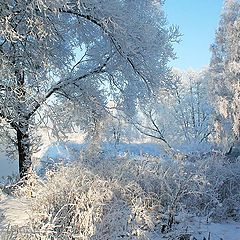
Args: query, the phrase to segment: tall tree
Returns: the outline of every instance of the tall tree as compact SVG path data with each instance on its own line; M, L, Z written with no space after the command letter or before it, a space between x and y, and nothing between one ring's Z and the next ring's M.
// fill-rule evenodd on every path
M238 140L239 140L240 134L240 61L240 0L226 0L220 22L219 27L216 32L215 43L211 46L212 56L210 67L211 91L212 100L216 110L216 121L215 126L218 140L223 142L224 138L227 143Z
M137 98L141 98L154 89L167 84L170 70L167 66L169 59L174 57L172 43L178 40L179 34L177 28L167 26L167 22L161 7L161 1L143 0L57 0L8 0L0 2L0 115L14 131L19 158L19 165L20 177L24 176L28 171L31 165L31 144L30 131L35 122L35 113L41 110L44 103L53 96L59 95L80 104L82 110L87 111L86 119L90 113L98 117L97 110L105 106L107 90L114 90L118 101L122 104L127 103L129 108L133 109Z

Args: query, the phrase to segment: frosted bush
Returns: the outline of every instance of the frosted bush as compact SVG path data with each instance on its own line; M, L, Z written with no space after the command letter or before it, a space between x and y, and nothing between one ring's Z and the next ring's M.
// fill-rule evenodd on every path
M199 179L192 175L186 175L183 164L172 161L164 161L158 158L148 157L140 157L132 159L127 158L103 158L99 155L93 159L84 158L75 165L62 167L56 172L48 172L44 181L38 181L34 184L33 191L35 198L32 203L33 211L38 212L32 220L32 228L36 230L44 232L46 237L73 236L83 239L108 239L127 238L131 239L134 236L142 238L148 233L160 229L163 223L170 224L169 219L174 217L181 207L181 203L183 198L196 192Z
M83 239L115 239L125 237L131 239L132 234L137 234L137 230L146 225L148 229L153 229L155 225L155 220L150 208L154 202L151 194L146 191L138 184L133 179L124 186L118 178L108 176L104 177L88 169L79 163L79 166L63 167L52 175L49 173L47 181L35 187L36 191L33 206L33 210L39 213L37 218L33 219L32 225L34 229L44 231L47 237L71 236Z
M226 220L227 218L231 218L235 220L239 220L240 218L239 204L240 200L240 161L231 162L227 160L225 156L220 153L208 153L208 154L196 156L189 161L194 160L192 163L188 163L191 168L186 171L192 174L194 170L198 175L199 179L198 183L199 189L198 195L192 195L190 199L191 202L190 209L196 211L202 215L208 215L212 217L215 221ZM192 188L191 184L188 189Z
M135 157L115 157L107 156L101 153L92 155L86 152L77 163L66 166L59 166L57 171L48 171L43 179L33 174L29 179L26 185L22 186L15 194L19 196L29 196L30 206L32 210L31 220L28 227L35 233L36 239L73 239L71 238L96 240L107 239L149 239L153 232L159 236L166 231L175 229L174 224L179 221L181 214L198 214L211 217L216 220L232 217L236 219L240 216L238 207L240 189L239 172L240 166L239 162L227 163L225 158L219 154L209 154L189 157L186 161L178 162L170 159L166 160L156 157L147 156Z
M207 176L210 182L217 197L218 202L212 211L212 216L217 220L224 220L228 218L231 218L235 220L240 220L240 205L239 207L240 199L240 161L234 162L230 162L223 158L219 159L212 159L213 162L208 169Z

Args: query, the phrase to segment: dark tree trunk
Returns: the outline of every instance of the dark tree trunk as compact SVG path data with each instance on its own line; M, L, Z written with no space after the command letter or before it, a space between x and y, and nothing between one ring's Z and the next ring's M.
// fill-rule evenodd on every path
M17 130L17 141L19 160L19 171L20 177L21 179L26 178L31 168L31 164L30 147L30 141L28 133L28 127L26 126L23 128L21 128Z
M17 132L17 142L19 161L19 170L20 178L22 179L26 179L28 174L31 167L30 145L30 141L28 131L29 127L29 123L28 108L26 99L25 80L25 75L23 70L16 68L15 73L17 85L17 93L16 98L17 96L18 118L18 122L16 130Z

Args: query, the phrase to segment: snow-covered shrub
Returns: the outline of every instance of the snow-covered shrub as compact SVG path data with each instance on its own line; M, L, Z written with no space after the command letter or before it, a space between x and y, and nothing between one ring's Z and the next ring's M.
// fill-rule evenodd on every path
M199 187L202 178L194 173L186 172L189 170L186 163L162 159L154 157L124 157L112 158L102 157L100 153L98 156L85 156L79 161L71 166L61 166L57 172L48 172L46 180L39 180L33 184L33 198L32 207L34 212L32 222L32 227L35 231L40 232L46 237L70 236L83 239L116 239L121 238L130 239L134 236L143 240L151 231L158 230L160 234L161 225L166 224L169 228L173 225L175 215L180 211L188 207L185 203L190 203L193 196L204 194Z
M225 158L220 154L201 154L190 157L183 161L179 161L149 156L117 156L107 155L103 153L93 154L87 152L81 156L80 160L70 165L60 166L57 171L48 171L43 179L33 174L25 185L16 191L17 196L28 196L30 202L29 206L32 210L28 227L38 238L67 239L71 238L96 240L107 239L140 239L151 238L153 233L159 235L164 234L171 229L176 230L176 224L185 213L186 219L189 214L198 214L211 217L216 220L232 217L237 218L240 188L239 177L239 162L227 163Z
M228 162L225 158L219 159L212 159L216 163L210 167L208 173L209 182L214 186L214 190L217 195L218 203L213 210L212 216L217 220L223 220L229 218L236 220L240 220L240 204L239 206L240 200L240 161L234 162Z
M33 240L38 239L34 232L29 231L29 229L25 228L21 228L11 227L9 226L8 228L4 229L1 228L0 231L0 239L3 240L10 240L14 239L15 240Z
M191 204L195 209L191 206L191 210L199 211L203 215L207 215L211 216L215 221L224 220L228 218L236 219L240 219L240 211L239 207L240 197L240 161L231 162L227 160L225 156L220 153L216 153L212 152L214 153L201 154L198 156L193 157L189 159L189 164L193 166L192 170L189 169L188 172L193 172L193 169L197 170L196 174L198 174L201 180L199 183L199 187L203 189L200 191L198 196L191 198Z
M70 236L82 239L106 239L129 238L134 235L140 235L142 230L141 228L146 225L147 230L154 228L156 220L152 213L153 204L157 205L157 202L150 193L146 191L133 179L129 181L124 185L116 178L104 177L100 175L80 164L79 166L63 167L52 175L49 175L47 181L39 183L35 187L35 199L33 203L33 211L38 212L37 217L34 218L32 223L34 230L43 232L45 237L55 237Z

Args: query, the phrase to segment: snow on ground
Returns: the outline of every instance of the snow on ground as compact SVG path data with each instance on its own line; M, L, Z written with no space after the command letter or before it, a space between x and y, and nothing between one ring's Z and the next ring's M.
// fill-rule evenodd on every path
M216 223L211 223L210 225L206 227L207 229L207 231L211 232L212 238L210 239L220 239L222 238L224 240L240 240L240 223L222 223L224 224Z
M176 237L190 234L193 238L185 238L188 239L194 239L193 236L194 236L196 240L208 239L213 240L240 240L240 223L233 222L217 223L207 223L205 218L189 217L187 221L186 220L178 225L174 225L175 231L170 232L165 235L161 234L160 231L147 232L148 239L156 240L173 239L180 239ZM31 202L30 199L18 198L11 197L4 195L0 202L0 231L6 229L11 225L11 227L27 227L29 221L32 216L32 211L31 213L30 206Z
M9 225L14 226L20 227L27 226L27 224L30 219L31 213L32 213L29 206L29 199L21 198L17 198L4 195L3 194L4 198L0 201L0 218L1 222L0 225L0 229L7 228Z
M175 226L181 234L187 234L187 233L191 234L198 240L206 239L215 240L240 240L240 222L231 222L215 223L210 221L210 219L205 218L201 217L197 217L193 216L194 217L189 217L186 219L183 218L179 219L181 222L178 227L176 224Z
M86 149L87 145L86 143L74 141L68 141L64 142L55 142L45 148L45 152L43 151L39 156L41 159L39 163L36 167L37 172L41 175L44 174L46 169L51 169L55 168L59 164L68 164L73 162L79 159L80 153ZM140 144L132 143L134 144L121 143L117 143L119 144L104 142L101 147L101 153L107 156L123 156L127 154L130 156L140 156L144 155L144 156L148 155L155 156L164 156L164 151L157 144L145 143Z

